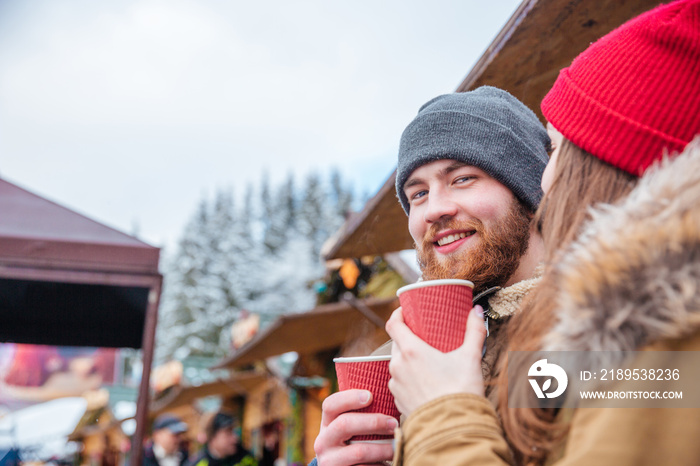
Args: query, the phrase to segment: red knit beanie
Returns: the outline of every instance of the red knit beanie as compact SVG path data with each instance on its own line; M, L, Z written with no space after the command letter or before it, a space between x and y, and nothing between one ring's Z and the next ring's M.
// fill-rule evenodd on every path
M562 70L553 87L540 104L545 118L571 142L604 161L635 175L640 175L655 161L661 158L665 152L680 152L700 131L700 0L680 0L670 4L660 6L629 21L595 42L575 59L569 67Z

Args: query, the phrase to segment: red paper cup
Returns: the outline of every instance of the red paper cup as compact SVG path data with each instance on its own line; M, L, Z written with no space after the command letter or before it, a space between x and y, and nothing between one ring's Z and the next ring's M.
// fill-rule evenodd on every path
M363 389L372 392L372 404L355 412L361 412L380 413L392 416L399 421L400 413L395 404L394 398L388 387L388 382L390 378L389 368L390 354L380 356L352 357L334 359L338 382L339 390L356 389ZM393 435L362 435L351 437L350 442L360 441L367 442L389 442L393 439Z
M467 280L453 279L423 281L402 287L397 291L405 323L415 334L430 345L443 352L450 352L461 346L464 340L468 315L473 306L472 301L473 283Z

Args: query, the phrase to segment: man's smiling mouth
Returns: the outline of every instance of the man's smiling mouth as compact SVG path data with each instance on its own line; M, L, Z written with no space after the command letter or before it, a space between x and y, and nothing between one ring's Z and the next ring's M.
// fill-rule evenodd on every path
M448 235L439 239L435 243L439 246L444 246L454 242L472 235L476 232L474 230L469 232L462 232L454 234Z

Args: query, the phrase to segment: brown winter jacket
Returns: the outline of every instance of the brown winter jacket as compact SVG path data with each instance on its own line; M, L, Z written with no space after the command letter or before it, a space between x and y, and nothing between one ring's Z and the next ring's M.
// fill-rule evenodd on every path
M660 350L669 351L700 351L700 140L696 140L681 156L644 175L639 184L621 205L596 210L593 219L556 267L559 277L558 322L543 341L543 350L604 351ZM634 408L579 408L572 413L569 435L556 458L549 458L547 462L562 465L657 465L661 464L700 465L700 409ZM485 398L467 394L443 396L412 412L397 434L394 466L515 464L493 408ZM683 357L677 363L692 366L693 357ZM681 374L689 372L680 366Z

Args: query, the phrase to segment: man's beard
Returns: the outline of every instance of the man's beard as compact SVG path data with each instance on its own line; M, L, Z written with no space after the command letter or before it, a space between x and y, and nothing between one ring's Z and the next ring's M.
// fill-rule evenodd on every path
M527 252L530 233L530 225L532 214L522 203L515 198L505 217L487 229L481 221L475 219L467 222L461 222L451 219L433 224L430 228L420 246L416 248L418 261L424 279L460 278L473 282L475 295L493 286L504 286L519 267L521 257ZM439 232L447 229L462 230L475 230L479 240L477 245L462 252L450 254L438 260L434 244L425 238L432 238Z

